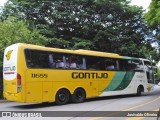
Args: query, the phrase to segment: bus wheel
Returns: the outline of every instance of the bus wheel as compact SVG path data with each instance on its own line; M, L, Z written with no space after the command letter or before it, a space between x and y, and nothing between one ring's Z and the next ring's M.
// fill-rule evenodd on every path
M141 95L143 91L143 86L138 86L137 90L137 94L135 95L140 96L141 96Z
M75 90L72 96L72 102L76 103L80 103L84 101L86 97L86 94L84 90L80 88L79 88Z
M56 97L56 101L55 99L56 104L61 105L67 104L69 101L69 92L68 91L64 89L61 89L57 92Z

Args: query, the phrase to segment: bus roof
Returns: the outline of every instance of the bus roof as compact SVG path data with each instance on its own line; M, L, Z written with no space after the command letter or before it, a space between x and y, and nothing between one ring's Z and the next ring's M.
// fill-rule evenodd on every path
M66 49L54 48L42 46L30 44L20 43L18 43L19 46L24 48L27 49L27 48L30 49L40 50L49 51L57 52L68 53L73 54L86 55L93 56L108 57L117 58L121 58L121 56L117 54L104 52L95 51L87 50L80 49L78 50L70 50Z
M37 45L22 43L17 43L17 45L26 49L32 49L39 50L50 51L64 53L76 54L83 55L96 56L103 57L118 58L127 59L131 59L140 60L140 58L131 57L125 56L120 56L119 54L111 53L97 51L87 50L82 49L76 50L70 50L66 49L54 48L48 47Z
M75 50L76 53L80 53L88 55L93 55L98 56L107 57L120 58L120 55L112 53L103 52L95 51L88 50L78 49L80 50Z

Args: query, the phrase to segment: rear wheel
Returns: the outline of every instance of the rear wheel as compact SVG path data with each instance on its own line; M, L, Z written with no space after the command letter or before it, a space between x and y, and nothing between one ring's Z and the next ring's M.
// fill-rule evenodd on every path
M86 94L84 90L80 88L79 88L75 90L72 96L72 102L76 103L80 103L84 101L86 97Z
M61 105L67 104L69 101L69 92L67 90L63 89L62 89L58 91L56 95L56 101L55 99L56 104Z

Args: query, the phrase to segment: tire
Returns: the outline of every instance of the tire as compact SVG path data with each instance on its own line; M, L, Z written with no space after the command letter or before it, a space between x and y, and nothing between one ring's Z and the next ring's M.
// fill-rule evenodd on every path
M58 105L63 105L68 103L69 101L69 92L68 91L64 89L60 89L56 94L56 98L55 103Z
M140 86L137 88L137 94L135 95L140 96L141 96L142 92L142 90Z
M86 94L84 90L80 88L79 88L75 90L72 96L72 102L76 103L80 103L84 101L86 98Z

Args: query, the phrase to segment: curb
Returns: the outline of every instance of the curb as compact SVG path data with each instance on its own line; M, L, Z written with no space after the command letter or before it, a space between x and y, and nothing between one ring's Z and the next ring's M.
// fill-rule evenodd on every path
M11 102L12 101L1 99L0 102L1 103Z

